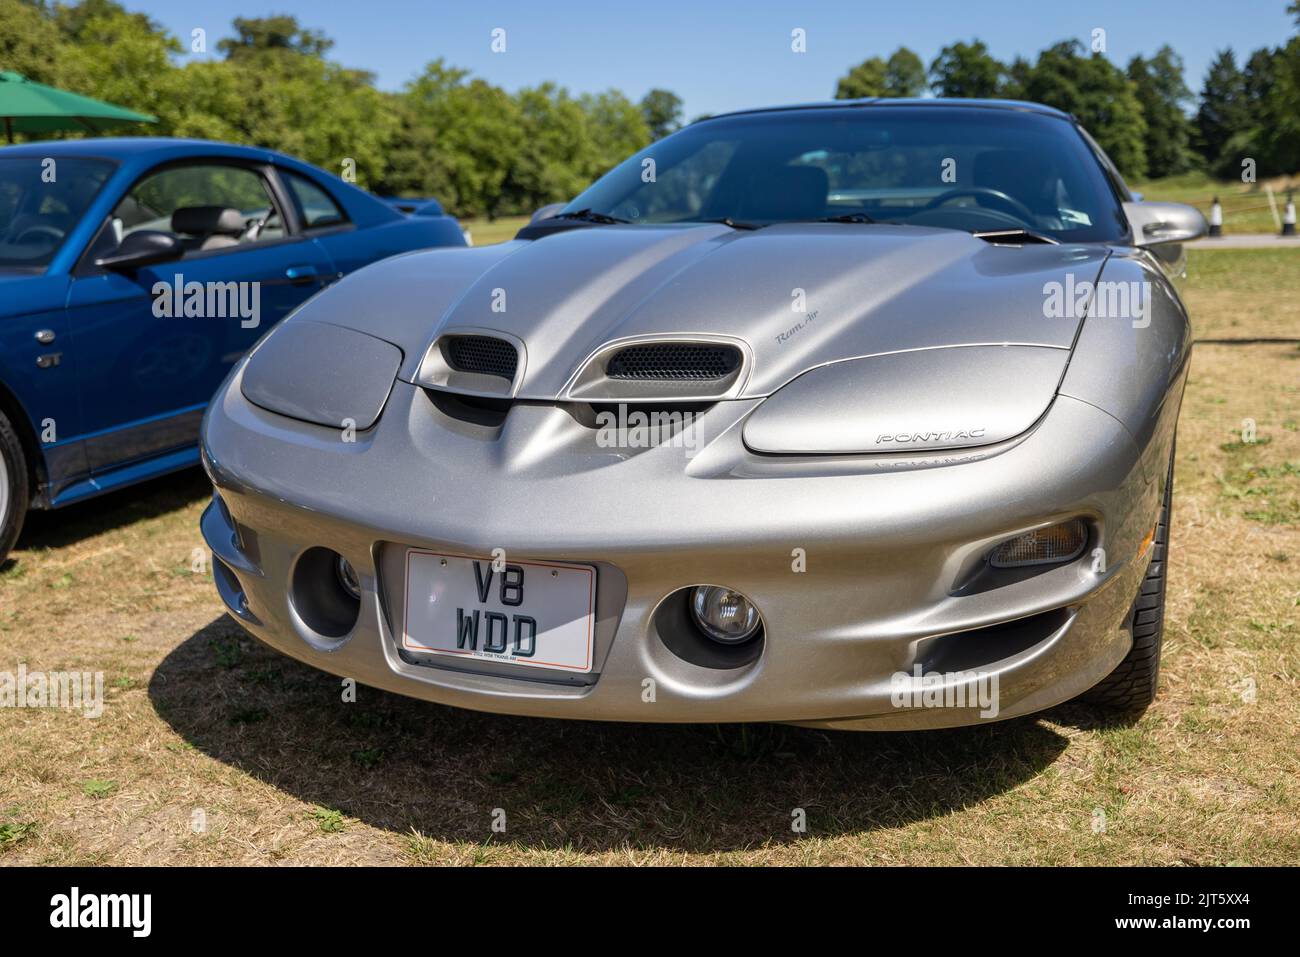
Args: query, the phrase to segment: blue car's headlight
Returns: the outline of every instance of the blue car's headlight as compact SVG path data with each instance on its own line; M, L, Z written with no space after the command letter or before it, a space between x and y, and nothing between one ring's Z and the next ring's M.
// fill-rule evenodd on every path
M404 354L396 345L361 332L331 324L295 319L277 328L258 345L243 371L241 389L246 400L269 411L311 423L342 429L351 423L356 430L367 430L378 420L391 390Z

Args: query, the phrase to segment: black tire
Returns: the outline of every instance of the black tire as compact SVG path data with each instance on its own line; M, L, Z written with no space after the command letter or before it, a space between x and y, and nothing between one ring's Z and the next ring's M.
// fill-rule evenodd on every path
M1111 674L1083 696L1082 700L1091 705L1115 711L1140 712L1152 703L1156 695L1162 646L1167 574L1167 548L1172 507L1173 463L1172 457L1156 530L1153 556L1134 603L1132 628L1133 644L1127 655Z
M0 565L4 562L10 550L18 539L26 514L29 501L29 487L27 466L21 443L8 418L0 410L0 469L4 473L0 481Z

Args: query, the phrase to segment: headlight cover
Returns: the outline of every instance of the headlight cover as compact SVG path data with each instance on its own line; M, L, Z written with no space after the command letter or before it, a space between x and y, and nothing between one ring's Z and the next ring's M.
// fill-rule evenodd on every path
M318 425L344 429L350 422L360 432L370 428L378 420L394 383L404 353L396 345L350 328L306 320L291 320L273 331L255 350L242 373L241 390L246 400L268 411Z
M852 359L821 366L800 375L764 401L744 424L744 442L752 451L775 454L846 454L914 452L984 446L1011 438L1029 429L1049 407L1070 355L1068 350L1034 346L979 345L925 349Z

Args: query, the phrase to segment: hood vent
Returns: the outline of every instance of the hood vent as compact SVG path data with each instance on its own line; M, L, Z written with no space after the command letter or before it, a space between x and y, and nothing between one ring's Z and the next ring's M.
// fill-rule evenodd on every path
M610 379L666 381L711 381L724 379L733 374L741 363L741 353L736 347L724 344L702 343L661 342L628 346L617 351L607 361L606 374Z
M513 382L518 366L518 354L514 344L502 339L478 335L453 336L443 340L447 364L456 371L476 374L497 376Z
M458 333L441 335L429 346L412 380L418 386L471 396L487 398L513 398L527 363L527 351L522 341L506 333L494 334L494 330L466 330Z

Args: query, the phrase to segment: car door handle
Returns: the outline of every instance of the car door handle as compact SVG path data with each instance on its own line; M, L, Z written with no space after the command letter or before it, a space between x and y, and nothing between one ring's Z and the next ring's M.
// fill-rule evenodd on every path
M286 277L293 283L298 284L315 281L319 278L319 273L317 269L314 265L306 264L308 265L296 265L286 268L285 273Z

